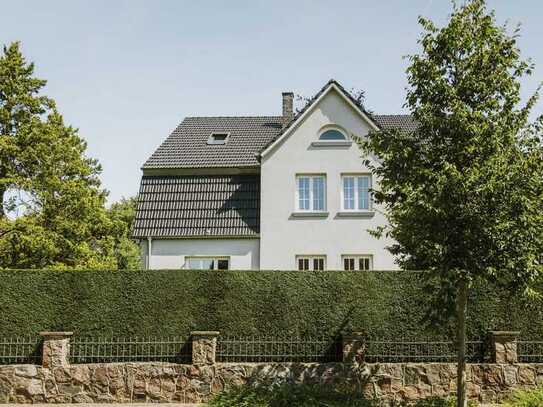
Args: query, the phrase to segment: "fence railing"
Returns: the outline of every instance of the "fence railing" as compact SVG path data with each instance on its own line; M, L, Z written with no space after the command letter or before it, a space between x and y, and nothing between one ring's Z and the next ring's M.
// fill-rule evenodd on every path
M38 336L33 336L29 335L25 336L4 338L0 338L0 365L13 364L41 364L42 354L41 338Z
M245 337L241 337L229 336L231 337L219 338L217 345L217 361L222 362L331 362L341 361L342 344L340 339L332 339L328 337L312 338L306 338L286 337L282 338L272 337L259 337L255 336Z
M57 357L54 349L58 349L58 340L67 344L63 363L162 362L185 364L251 362L338 362L399 363L456 362L456 347L451 340L441 339L400 338L390 339L357 334L337 337L302 337L230 336L221 337L216 331L199 331L189 337L149 338L104 338L72 337L70 333L42 333L45 337L35 336L0 338L0 365L13 364L48 364L51 359ZM487 339L474 338L467 342L467 361L471 363L543 363L543 341L511 339L510 333L496 331Z
M191 363L192 359L192 352L191 343L188 337L146 338L97 338L73 337L70 343L70 359L71 363L90 363L135 362L150 362Z
M521 340L517 342L517 353L519 362L530 363L543 363L543 341L525 341Z
M456 348L455 343L449 340L421 339L416 339L410 338L391 340L384 338L368 338L365 342L365 348L363 352L363 361L370 363L396 363L419 362L456 362ZM490 350L488 347L488 341L478 339L476 340L470 340L466 342L466 360L471 363L481 363L490 360Z

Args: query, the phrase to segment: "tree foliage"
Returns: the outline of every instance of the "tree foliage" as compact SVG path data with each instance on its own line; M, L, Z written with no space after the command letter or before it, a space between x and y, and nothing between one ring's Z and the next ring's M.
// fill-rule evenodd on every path
M362 144L365 149L378 155L381 161L372 168L380 181L374 193L375 200L385 206L390 226L380 231L392 236L397 243L391 248L403 268L429 270L428 277L438 277L440 291L435 297L442 307L435 310L434 318L451 317L456 281L480 279L496 281L512 288L524 288L534 281L541 269L540 259L543 247L543 148L540 134L541 118L529 123L529 115L538 97L537 93L521 106L519 78L532 72L533 65L522 60L516 44L517 30L510 36L505 27L496 25L494 13L486 11L484 0L474 0L453 11L447 26L438 29L430 20L420 18L424 33L420 42L422 53L409 56L407 106L418 123L417 130L409 133L396 130L372 132ZM443 314L443 306L448 306L451 312Z
M3 53L0 57L0 253L0 267L9 268L77 267L84 268L118 268L115 252L117 225L108 215L104 206L107 193L102 188L98 177L101 169L97 161L86 156L86 143L78 134L77 129L66 125L53 100L40 94L47 81L33 77L34 65L25 61L17 42L3 48Z
M409 56L407 106L418 123L418 129L410 133L397 130L372 132L362 146L380 157L380 162L372 168L380 182L374 193L375 199L385 207L390 226L377 232L386 233L397 242L391 249L402 267L429 270L425 275L429 286L429 298L434 301L429 308L431 320L443 323L456 320L461 328L465 308L466 292L474 281L492 281L512 289L528 289L541 273L541 254L543 250L543 149L541 135L541 117L530 123L530 114L538 98L538 91L522 106L519 78L532 73L533 63L522 59L517 45L518 27L511 33L508 28L497 24L494 13L487 10L484 0L470 0L460 7L455 7L446 26L440 28L421 16L419 20L424 31L420 40L421 53Z
M116 264L118 269L137 269L141 268L141 261L139 247L130 237L131 229L135 215L137 203L137 197L123 198L118 202L113 203L107 211L108 216L112 224L110 235L113 237L114 253Z

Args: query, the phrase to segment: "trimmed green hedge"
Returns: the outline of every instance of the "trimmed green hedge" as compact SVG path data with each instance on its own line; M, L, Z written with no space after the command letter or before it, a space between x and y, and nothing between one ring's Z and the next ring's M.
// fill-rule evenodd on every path
M153 336L186 335L192 330L218 330L227 335L331 335L342 331L363 330L390 338L431 333L422 331L425 297L419 282L420 272L373 272L369 273L337 271L317 272L275 271L200 271L182 270L120 271L21 271L0 271L0 336L6 336L33 333L42 330L74 330L78 335ZM487 286L472 293L469 311L469 331L472 336L483 333L488 329L520 329L525 338L543 338L543 303L528 304L522 298L508 298L505 292Z

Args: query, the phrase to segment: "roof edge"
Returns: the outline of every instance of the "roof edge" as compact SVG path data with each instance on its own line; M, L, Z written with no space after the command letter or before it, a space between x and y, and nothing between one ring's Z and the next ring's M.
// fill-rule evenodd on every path
M217 167L210 166L206 167L166 167L162 168L152 167L141 167L143 177L144 176L159 176L170 175L174 176L199 175L256 175L260 174L260 166L232 167Z
M216 240L239 239L260 239L260 233L252 235L204 235L166 236L168 237L161 236L157 237L153 236L137 236L133 234L131 236L133 239L142 240L150 238L154 240Z

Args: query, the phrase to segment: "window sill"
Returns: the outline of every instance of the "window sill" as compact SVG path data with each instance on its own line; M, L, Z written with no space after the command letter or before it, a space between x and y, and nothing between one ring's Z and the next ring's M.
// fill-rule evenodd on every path
M332 147L349 147L352 145L352 141L348 140L344 141L339 140L337 141L314 141L311 143L311 147L323 148Z
M294 212L291 214L291 218L325 218L329 216L329 212L319 211L310 211L304 212L300 211L298 212Z
M372 218L375 214L375 212L371 210L366 210L364 211L344 211L338 212L336 216L342 218Z

